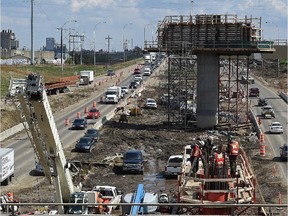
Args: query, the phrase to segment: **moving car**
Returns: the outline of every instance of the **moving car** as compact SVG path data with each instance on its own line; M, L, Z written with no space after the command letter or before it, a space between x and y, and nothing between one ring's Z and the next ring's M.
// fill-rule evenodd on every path
M121 91L125 93L126 94L128 94L129 89L128 86L121 86Z
M100 137L99 132L97 129L91 128L93 129L87 129L86 134L85 132L84 137L89 137L93 139L94 141L98 141L99 139L99 135Z
M143 78L141 74L136 74L134 77L134 79L139 79L141 82L143 79Z
M258 106L264 106L268 105L268 103L266 99L264 98L259 98L258 101Z
M288 156L288 144L284 144L282 145L284 146L280 147L280 156L281 160L284 160L282 161L286 160L287 162Z
M141 70L139 68L135 68L134 71L133 75L134 73L134 75L137 74L141 74Z
M278 134L276 133L280 134L283 134L283 127L281 123L279 122L272 122L269 126L269 133L274 134Z
M250 88L249 93L249 97L259 97L260 92L259 89L260 88Z
M75 150L79 152L90 152L95 148L95 144L94 140L90 137L88 137L84 136L86 137L81 137L77 142L75 146Z
M151 98L148 98L146 99L145 108L148 108L157 109L157 104L155 99Z
M80 129L85 130L83 129L87 128L87 120L82 118L78 118L80 119L75 119L72 124L72 129Z
M145 67L144 70L143 76L150 76L151 74L151 68L149 67Z
M123 158L123 171L126 172L138 172L142 174L143 174L144 168L144 162L143 155L141 151L142 150L128 150L124 153Z
M136 89L139 85L137 82L133 81L132 81L129 86L130 89Z
M90 119L97 119L102 116L101 115L101 114L99 110L95 108L91 108L93 109L90 109L87 115L87 118Z
M165 177L168 178L170 177L177 176L181 173L181 169L183 160L183 155L171 155L167 161L165 168Z
M264 118L275 118L275 114L273 109L271 105L264 105L266 106L262 107L261 116Z
M107 74L107 76L114 76L115 75L115 71L112 69L108 69Z
M135 82L139 85L141 85L142 81L143 80L138 77L136 77L132 80Z
M244 74L241 78L241 81L239 81L243 84L254 84L255 82L254 78L249 75L247 80L247 75L245 76Z
M40 163L39 160L37 163L36 161L35 171L37 176L43 176L45 175L43 167ZM50 172L53 177L55 175L53 167L48 167L50 168Z

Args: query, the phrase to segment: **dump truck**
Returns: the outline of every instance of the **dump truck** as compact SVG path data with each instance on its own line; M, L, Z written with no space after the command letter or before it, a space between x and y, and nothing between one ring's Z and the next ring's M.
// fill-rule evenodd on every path
M8 185L9 181L12 181L12 177L14 177L14 149L12 148L0 148L0 159L1 157L0 164L0 173L1 185Z

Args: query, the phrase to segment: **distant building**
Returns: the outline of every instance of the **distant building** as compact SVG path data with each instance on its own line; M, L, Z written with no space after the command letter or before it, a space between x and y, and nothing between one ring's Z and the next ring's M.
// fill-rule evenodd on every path
M46 45L45 50L48 51L54 51L56 46L56 43L55 38L46 38Z
M15 49L19 48L19 42L20 41L16 40L15 33L11 32L13 31L11 30L7 29L9 30L2 30L1 33L1 42L0 46L2 49L6 49L10 50L11 49Z

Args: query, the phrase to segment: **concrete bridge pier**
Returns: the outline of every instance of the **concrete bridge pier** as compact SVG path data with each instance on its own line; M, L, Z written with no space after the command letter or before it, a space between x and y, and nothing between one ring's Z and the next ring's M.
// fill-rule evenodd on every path
M204 129L207 128L212 128L218 124L218 118L217 114L218 104L218 82L219 60L219 55L209 54L198 54L197 57L197 108L196 112L197 118L197 127Z

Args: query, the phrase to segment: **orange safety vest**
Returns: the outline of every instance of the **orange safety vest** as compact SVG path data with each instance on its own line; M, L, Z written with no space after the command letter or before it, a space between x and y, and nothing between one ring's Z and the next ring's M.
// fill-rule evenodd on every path
M195 145L194 147L191 155L193 156L191 157L198 157L199 158L201 154L201 151L198 145Z
M230 148L230 155L238 155L239 151L239 143L237 141L233 141L229 144Z
M219 168L223 167L224 163L224 158L222 153L218 154L220 153L215 153L215 165L218 169Z

